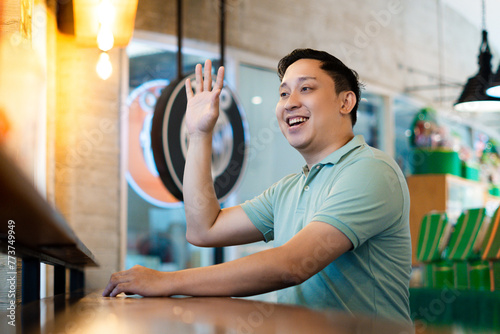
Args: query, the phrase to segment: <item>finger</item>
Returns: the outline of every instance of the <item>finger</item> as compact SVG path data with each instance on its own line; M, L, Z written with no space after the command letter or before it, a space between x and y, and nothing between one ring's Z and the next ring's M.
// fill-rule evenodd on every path
M104 290L102 294L103 297L108 297L109 295L109 293L112 289L113 288L109 286L109 283Z
M225 70L223 66L219 67L217 75L216 88L218 89L222 89L224 81L224 76Z
M196 86L196 91L198 92L202 92L203 90L203 83L202 72L202 68L201 64L197 64L195 68Z
M103 296L109 296L110 294L119 283L124 281L126 276L128 273L128 271L120 271L122 272L117 272L112 274L109 281L107 286L106 287L103 292Z
M117 285L116 286L113 290L110 295L110 297L115 297L119 294L123 292L128 292L129 290L127 289L128 285L128 283L121 283Z
M209 91L211 90L212 78L211 72L212 68L211 62L208 58L205 63L204 70L204 90Z
M212 103L212 106L215 106L218 102L219 104L220 92L221 94L221 89L215 89L211 92L213 92L211 103Z
M114 290L115 286L115 284L110 281L104 290L102 295L103 297L107 297L110 296L110 292Z
M191 80L189 79L188 78L185 82L186 94L188 99L192 98L194 96L191 84Z

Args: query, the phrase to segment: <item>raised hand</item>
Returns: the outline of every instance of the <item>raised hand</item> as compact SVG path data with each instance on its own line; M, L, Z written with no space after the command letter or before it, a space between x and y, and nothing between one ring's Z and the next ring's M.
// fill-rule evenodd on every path
M218 71L214 87L212 87L212 76L211 74L212 64L210 60L206 60L204 68L204 75L202 75L202 68L201 64L196 65L195 71L196 89L196 93L193 93L190 79L187 79L185 84L187 97L186 122L188 132L190 136L203 136L207 135L211 136L219 114L219 97L223 86L224 68L220 67Z

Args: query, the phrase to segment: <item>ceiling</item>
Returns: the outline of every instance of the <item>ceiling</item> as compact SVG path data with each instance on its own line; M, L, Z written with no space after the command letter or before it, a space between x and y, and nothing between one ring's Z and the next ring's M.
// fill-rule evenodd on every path
M489 32L488 37L491 47L498 52L500 52L500 20L497 19L500 12L500 0L485 0L485 7L486 11L485 20L486 28ZM482 27L482 0L442 0L444 4L454 9L480 30ZM500 57L500 54L496 54L493 59L495 64L497 63Z

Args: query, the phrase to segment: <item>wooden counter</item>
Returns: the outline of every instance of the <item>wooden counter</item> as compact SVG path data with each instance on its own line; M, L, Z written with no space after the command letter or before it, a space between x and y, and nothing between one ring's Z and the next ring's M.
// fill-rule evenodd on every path
M41 275L40 268L41 262L54 266L54 294L66 292L66 271L69 271L69 289L73 291L83 289L85 277L84 267L97 266L97 262L92 253L80 240L58 211L50 204L44 198L25 175L3 150L0 145L0 254L0 283L2 288L11 278L16 289L16 294L0 290L0 307L12 302L25 304L40 298Z
M30 303L16 308L16 329L2 321L0 327L0 333L83 333L102 334L153 333L179 333L183 334L196 333L210 334L221 333L281 333L285 334L300 333L316 334L327 333L351 334L356 333L413 333L413 328L383 320L366 317L353 317L344 313L316 311L296 306L266 303L244 299L222 298L145 298L120 296L116 298L102 298L99 291L85 295L69 297L62 295ZM1 311L0 318L6 319L6 311Z

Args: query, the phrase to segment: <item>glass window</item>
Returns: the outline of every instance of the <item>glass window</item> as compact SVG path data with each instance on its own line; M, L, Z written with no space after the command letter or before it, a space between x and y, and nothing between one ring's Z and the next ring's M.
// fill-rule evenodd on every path
M395 127L394 137L395 139L395 159L398 164L405 175L410 175L412 171L411 161L411 152L410 139L412 132L411 128L413 121L421 106L403 96L399 96L394 99Z
M289 145L280 130L276 119L275 110L279 97L278 89L280 82L275 70L241 64L239 70L238 95L246 115L250 140L248 154L247 166L237 193L237 202L239 203L257 196L274 183L286 175L298 172L305 163L301 155Z
M138 264L159 270L168 271L200 266L212 263L210 250L198 248L187 243L185 236L185 215L183 205L171 195L162 184L155 166L151 145L150 133L154 109L156 102L162 91L168 84L177 78L177 51L170 51L141 41L133 40L127 48L129 59L129 96L127 102L129 107L128 118L129 161L127 174L128 188L128 207L126 269ZM193 71L195 64L204 62L207 56L183 54L183 73L187 74Z
M353 129L355 135L361 134L369 145L373 147L380 148L381 146L381 139L379 136L381 125L382 117L381 117L384 106L384 101L382 96L368 92L362 92L362 97L358 107L356 123Z

